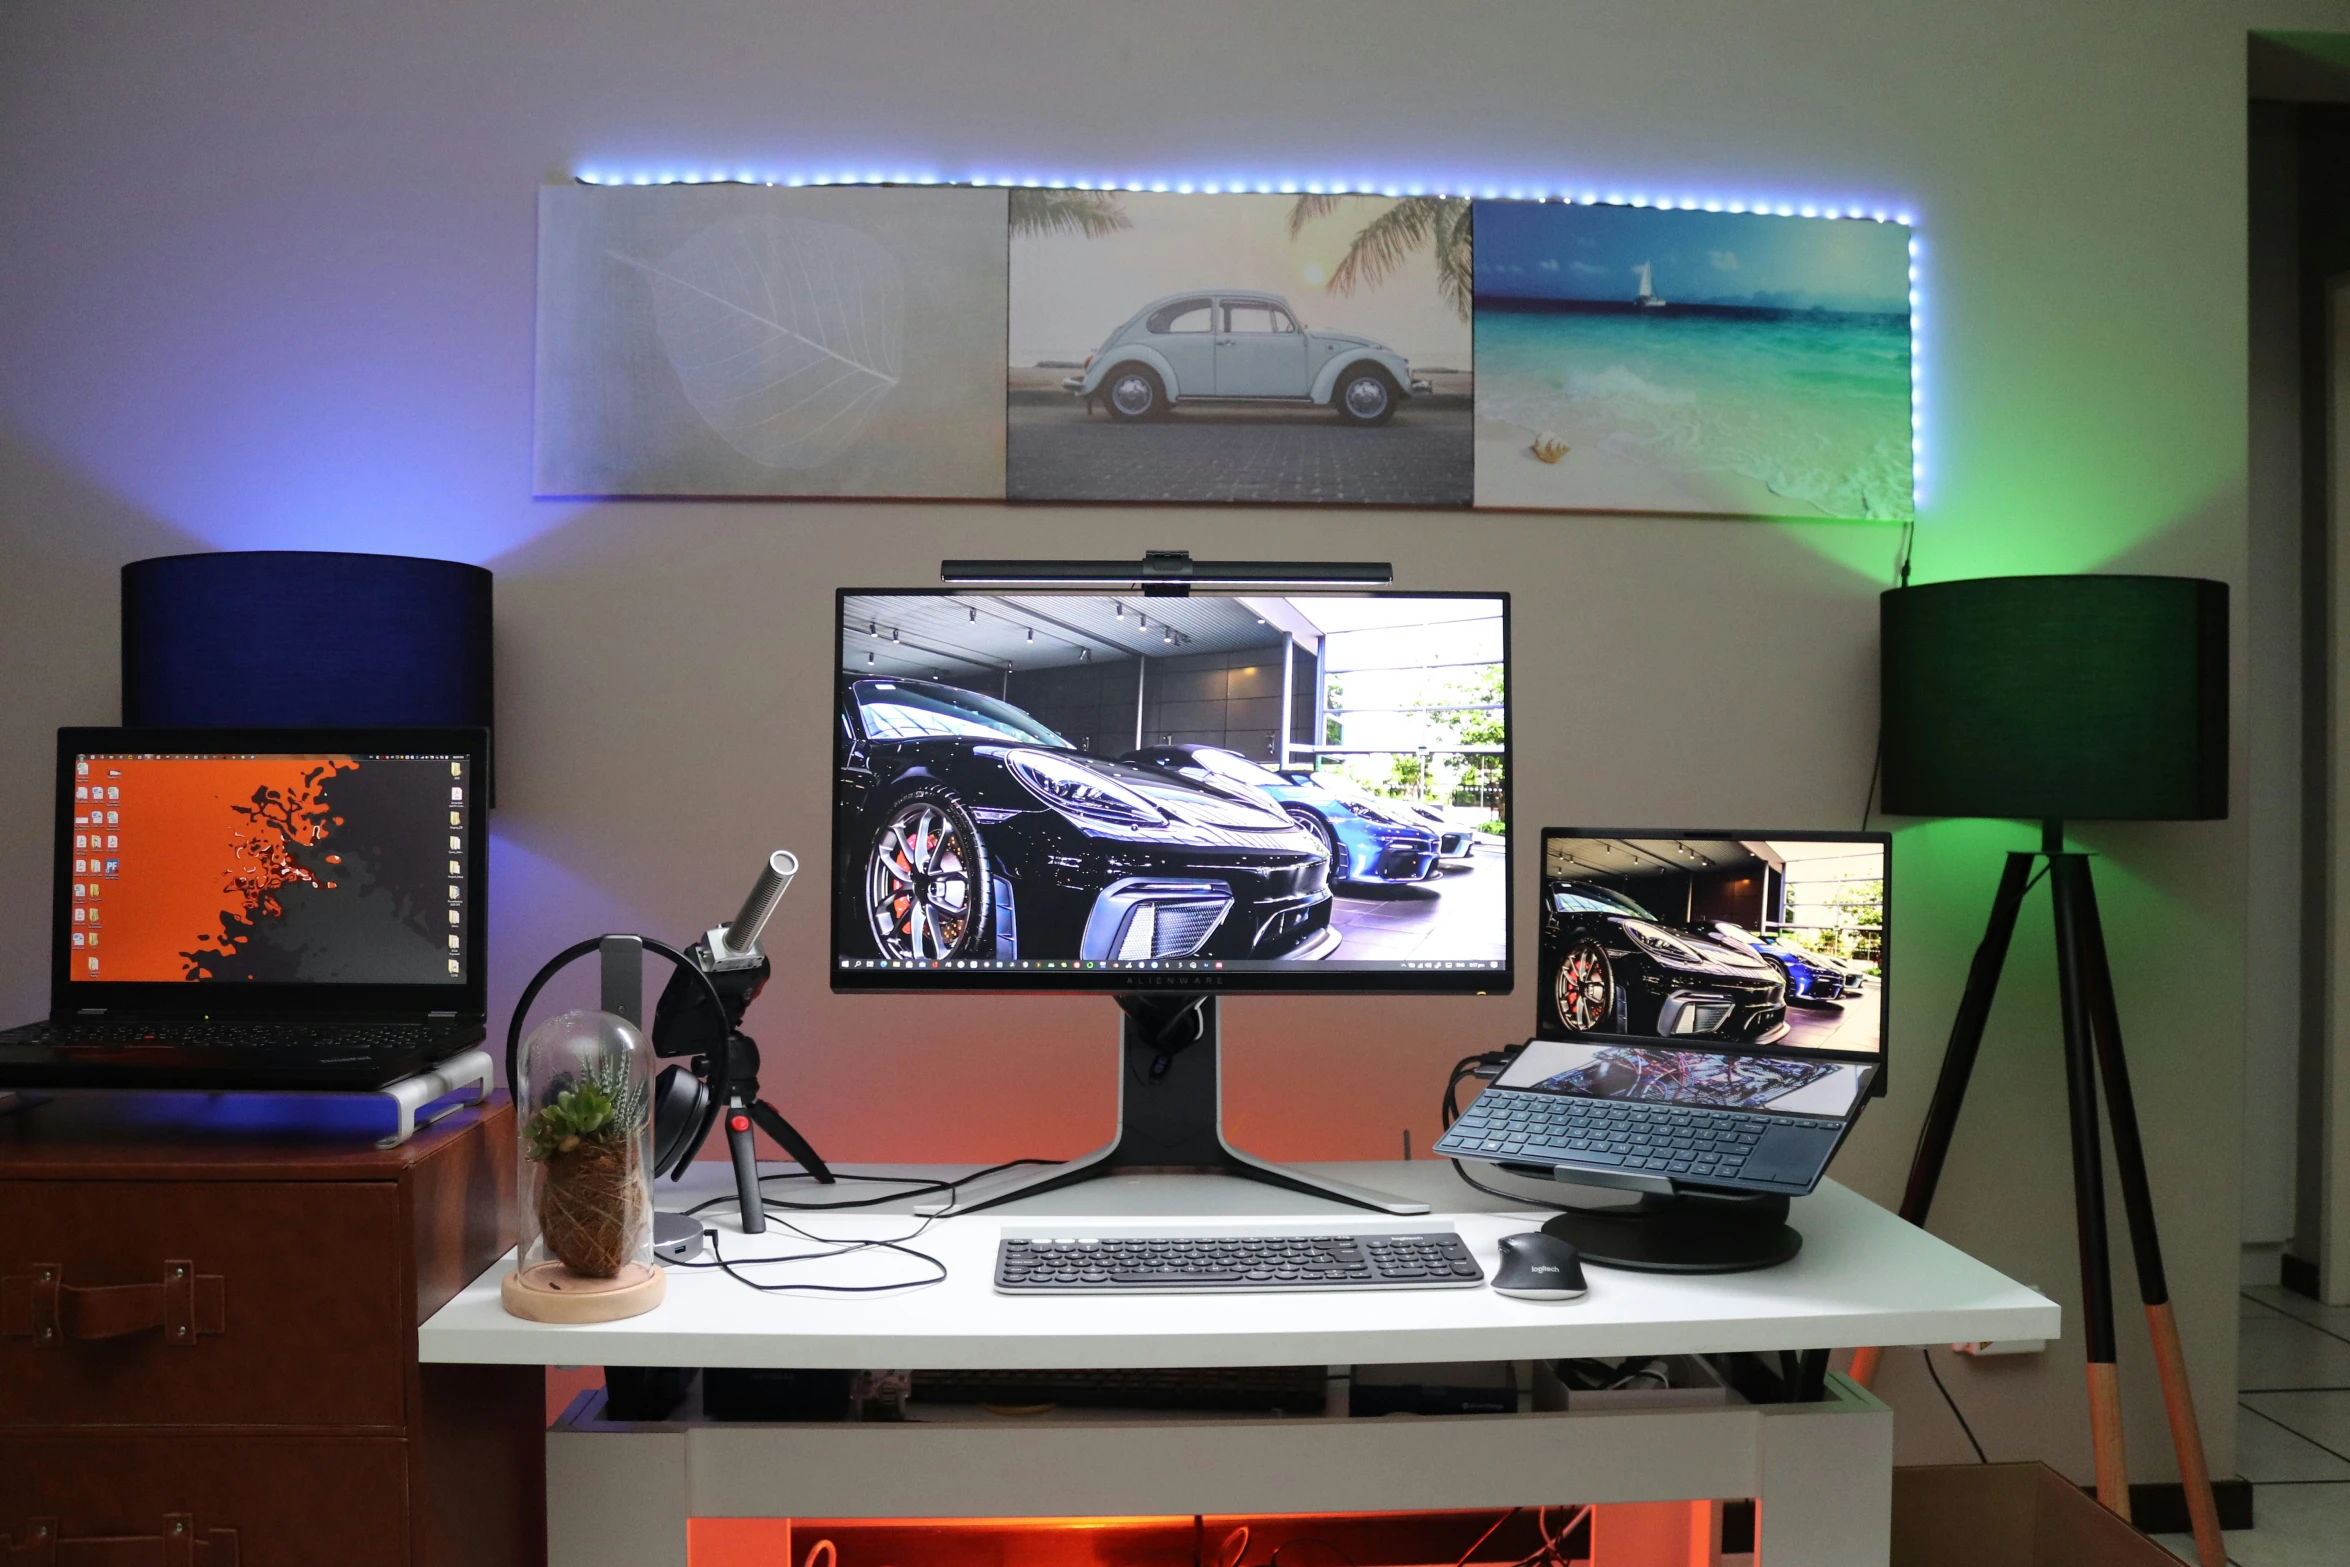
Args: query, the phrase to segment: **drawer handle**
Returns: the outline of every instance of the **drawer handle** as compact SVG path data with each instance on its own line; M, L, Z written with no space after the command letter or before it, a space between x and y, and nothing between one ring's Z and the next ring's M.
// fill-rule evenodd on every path
M238 1567L239 1553L237 1530L217 1527L199 1533L192 1513L165 1513L158 1535L60 1537L55 1518L30 1518L24 1535L0 1534L0 1561L11 1567L82 1567L83 1563L118 1562L131 1550L163 1567Z
M191 1347L196 1338L225 1332L224 1277L197 1273L191 1259L167 1259L159 1282L108 1286L75 1286L64 1284L62 1264L34 1263L31 1273L0 1278L0 1337L31 1337L39 1347L61 1347L68 1341L116 1338L153 1330L160 1331L167 1346Z

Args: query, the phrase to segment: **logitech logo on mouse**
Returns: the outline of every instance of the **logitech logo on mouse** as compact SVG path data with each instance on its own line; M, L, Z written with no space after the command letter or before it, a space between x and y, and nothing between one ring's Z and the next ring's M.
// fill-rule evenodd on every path
M1535 1273L1560 1273L1560 1268L1554 1265L1533 1265L1530 1270Z

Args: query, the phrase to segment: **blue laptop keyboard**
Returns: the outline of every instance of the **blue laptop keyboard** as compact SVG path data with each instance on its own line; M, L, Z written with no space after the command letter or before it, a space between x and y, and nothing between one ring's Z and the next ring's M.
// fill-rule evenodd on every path
M1510 1162L1568 1164L1703 1179L1734 1179L1774 1118L1761 1115L1631 1103L1488 1088L1435 1145L1436 1154Z

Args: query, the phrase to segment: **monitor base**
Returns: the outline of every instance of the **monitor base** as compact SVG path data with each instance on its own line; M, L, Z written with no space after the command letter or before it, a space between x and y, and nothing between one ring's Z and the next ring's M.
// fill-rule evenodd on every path
M1222 1136L1220 1039L1215 997L1146 994L1118 996L1122 1014L1119 1090L1119 1131L1110 1143L1076 1159L1039 1170L1013 1171L974 1184L949 1203L930 1204L920 1212L971 1212L1091 1180L1143 1173L1208 1173L1247 1179L1394 1216L1426 1214L1428 1205L1281 1166L1233 1148Z
M1556 1215L1542 1225L1543 1233L1575 1245L1587 1263L1634 1271L1685 1274L1733 1273L1772 1267L1792 1259L1802 1249L1802 1235L1787 1223L1788 1197L1648 1193L1617 1209L1579 1209Z

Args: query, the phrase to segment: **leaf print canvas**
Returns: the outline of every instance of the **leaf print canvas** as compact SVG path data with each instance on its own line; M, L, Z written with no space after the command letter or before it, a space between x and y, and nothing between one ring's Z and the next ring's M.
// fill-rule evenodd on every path
M1002 496L1006 198L1001 190L678 186L545 188L540 203L536 492L543 495Z

